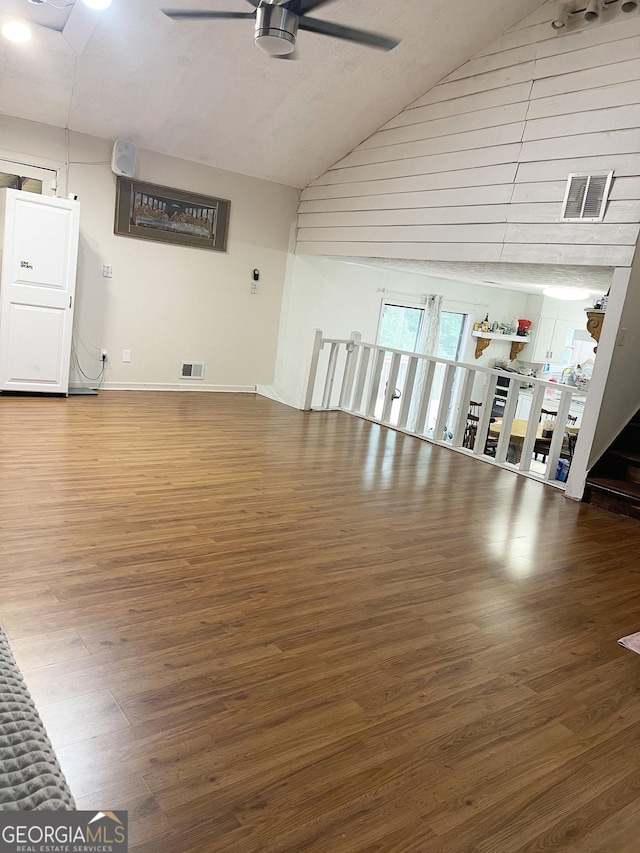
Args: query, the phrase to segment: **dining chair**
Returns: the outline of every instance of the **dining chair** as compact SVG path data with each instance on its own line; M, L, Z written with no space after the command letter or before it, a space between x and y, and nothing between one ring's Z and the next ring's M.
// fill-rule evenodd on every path
M467 416L467 422L463 439L463 447L473 449L475 443L480 416L482 402L469 401L469 410ZM484 453L491 456L496 456L497 442L497 438L489 434L486 439ZM492 423L496 418L491 418Z
M576 442L578 437L576 433L565 432L560 458L572 460ZM567 415L567 426L574 426L577 422L577 415Z
M542 455L542 462L545 463L550 447L552 436L543 436L535 440L533 453L534 459L538 460L538 454ZM572 459L576 436L565 433L561 453L561 458ZM553 422L554 428L557 417L557 411L553 411L541 409L540 422ZM566 422L568 426L573 426L577 421L577 416L569 414Z
M538 454L542 455L542 461L545 462L549 451L551 440L551 436L543 436L541 437L537 437L534 444L533 455L535 460L538 461ZM554 425L557 417L557 411L541 409L540 420L541 423L552 421Z
M463 447L470 449L474 447L478 424L480 419L481 402L470 401L463 441Z

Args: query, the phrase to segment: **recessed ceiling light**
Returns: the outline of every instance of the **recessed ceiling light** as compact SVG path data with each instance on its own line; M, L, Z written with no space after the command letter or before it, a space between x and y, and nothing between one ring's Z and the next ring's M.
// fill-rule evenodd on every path
M23 43L29 41L31 37L31 30L25 23L13 20L4 24L2 28L2 33L4 37L11 41L18 43Z
M581 288L565 286L551 286L543 289L543 295L548 297L566 301L574 301L585 300L589 298L589 291Z
M102 10L108 8L111 4L112 0L84 0L85 5L93 9Z

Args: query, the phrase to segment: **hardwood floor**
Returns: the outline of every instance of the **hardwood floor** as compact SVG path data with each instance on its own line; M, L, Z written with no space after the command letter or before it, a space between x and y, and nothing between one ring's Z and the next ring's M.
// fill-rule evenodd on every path
M0 616L81 809L129 809L132 853L500 853L565 850L574 853L636 853L640 831L640 657L616 645L617 638L640 629L640 523L564 499L556 490L343 414L302 413L252 395L102 392L99 396L62 399L0 397Z

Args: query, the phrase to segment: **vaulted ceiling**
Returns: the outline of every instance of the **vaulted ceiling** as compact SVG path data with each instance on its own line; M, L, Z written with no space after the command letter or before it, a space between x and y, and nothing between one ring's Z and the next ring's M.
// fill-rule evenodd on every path
M524 16L542 4L543 0L462 0L335 0L312 13L316 17L387 34L402 40L389 54L309 32L299 33L297 61L274 60L253 45L253 20L174 22L160 12L161 7L251 11L247 0L114 0L108 11L91 11L79 0L75 4L35 5L27 0L2 0L0 23L15 16L34 24L34 39L18 46L0 39L0 112L110 139L125 139L159 152L296 187L308 184L421 94Z

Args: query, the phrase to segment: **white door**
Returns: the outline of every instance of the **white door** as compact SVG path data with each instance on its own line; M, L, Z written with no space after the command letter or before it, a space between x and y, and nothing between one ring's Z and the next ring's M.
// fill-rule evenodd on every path
M5 190L4 205L2 276L0 284L0 390L54 393L68 393L68 388L79 229L79 203L13 190Z
M383 302L378 331L377 342L379 346L415 352L418 343L420 327L423 320L424 308L406 304L390 303ZM409 357L402 355L394 393L400 392L393 400L390 416L390 423L397 424L400 407L400 399L404 385ZM386 352L384 362L383 371L378 389L378 394L375 407L375 417L381 419L392 360L392 353Z

